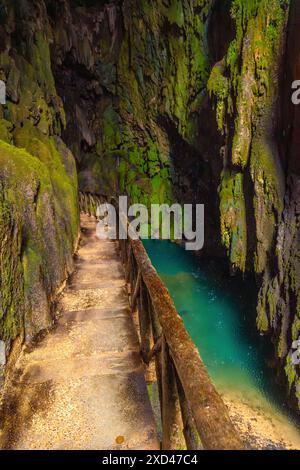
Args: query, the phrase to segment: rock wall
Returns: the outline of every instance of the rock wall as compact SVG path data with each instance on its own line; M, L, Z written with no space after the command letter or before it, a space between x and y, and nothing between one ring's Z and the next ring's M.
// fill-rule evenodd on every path
M75 160L61 138L61 131L65 123L65 116L62 102L57 93L51 68L49 45L52 35L44 2L15 1L0 1L0 78L7 84L7 104L0 106L0 340L5 342L7 355L14 339L19 336L29 342L42 330L52 325L51 305L57 291L72 268L72 257L78 238L77 180Z
M221 166L218 155L221 138L217 134L214 113L211 107L206 88L210 70L207 30L213 1L193 0L144 1L132 0L101 2L78 2L76 7L68 0L46 2L54 39L51 49L53 69L58 91L63 100L67 119L67 127L63 134L64 140L77 159L79 185L82 191L106 194L128 194L132 202L149 204L175 201L188 202L203 201L207 206L207 249L223 252L220 240L217 191ZM213 240L208 234L215 228ZM211 198L211 191L217 196Z
M281 89L281 105L280 126L282 130L280 146L285 174L286 187L283 212L278 228L274 253L275 263L275 269L266 273L262 290L260 309L266 308L269 329L272 329L278 356L285 370L294 405L300 407L300 373L299 366L293 365L291 357L292 351L292 342L299 339L300 335L300 235L299 226L300 180L299 140L300 132L300 107L293 104L291 100L291 85L294 80L299 80L300 74L300 51L299 47L300 35L300 3L294 0L291 3L287 34L287 46L284 61L284 78Z
M147 1L125 0L106 2L89 2L88 6L72 8L70 2L52 2L51 16L54 27L53 61L56 80L66 106L68 127L64 135L79 163L79 181L81 190L106 193L126 191L134 202L166 202L174 199L174 188L195 198L191 186L190 179L199 180L201 162L198 133L202 104L206 97L206 84L209 72L209 64L205 30L212 1L193 0ZM185 157L186 172L179 171ZM209 152L206 140L202 139L205 150Z
M300 337L299 305L300 283L299 244L299 145L299 109L293 105L291 99L292 81L299 78L299 40L300 8L299 2L278 0L235 0L230 3L228 11L235 23L235 34L224 56L214 65L207 85L216 111L216 120L224 141L221 153L223 164L219 194L222 244L226 247L232 270L244 272L249 269L255 273L259 290L257 312L257 326L260 332L271 336L275 350L280 378L289 386L291 399L296 407L300 407L299 378L299 369L291 360L292 342Z

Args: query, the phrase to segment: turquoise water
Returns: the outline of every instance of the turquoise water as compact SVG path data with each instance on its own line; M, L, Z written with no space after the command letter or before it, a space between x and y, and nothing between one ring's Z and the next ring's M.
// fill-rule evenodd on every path
M198 348L202 358L217 388L221 392L233 391L249 401L250 405L264 407L266 404L288 416L284 403L283 390L276 384L274 371L269 367L273 352L267 347L266 340L257 333L255 326L255 318L256 292L253 280L244 280L230 277L226 268L220 261L203 259L197 257L180 246L176 244L165 241L144 240L144 244L153 264L168 288L178 311L182 317L187 329Z

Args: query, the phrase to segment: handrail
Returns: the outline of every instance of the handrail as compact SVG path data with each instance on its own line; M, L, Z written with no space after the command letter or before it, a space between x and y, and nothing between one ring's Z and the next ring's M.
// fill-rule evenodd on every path
M182 433L188 450L194 450L202 447L209 450L243 450L244 446L230 419L227 408L213 384L197 348L189 335L169 293L151 262L141 240L134 240L130 238L119 241L120 254L125 268L126 279L129 283L132 311L138 310L141 348L141 355L146 365L154 358L159 392L162 423L162 449L167 450L173 450L182 449ZM99 203L110 200L104 196L97 196L81 193L79 198L80 210L96 216L95 208Z

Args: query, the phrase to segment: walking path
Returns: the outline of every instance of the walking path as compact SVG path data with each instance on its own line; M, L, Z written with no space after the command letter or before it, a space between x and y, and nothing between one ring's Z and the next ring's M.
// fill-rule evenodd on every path
M81 215L82 237L74 274L69 284L63 293L61 302L62 312L54 329L30 351L21 353L12 378L6 386L0 418L0 448L7 449L158 449L155 424L149 400L140 357L138 340L129 308L123 270L118 254L116 242L96 238L95 221L85 215Z

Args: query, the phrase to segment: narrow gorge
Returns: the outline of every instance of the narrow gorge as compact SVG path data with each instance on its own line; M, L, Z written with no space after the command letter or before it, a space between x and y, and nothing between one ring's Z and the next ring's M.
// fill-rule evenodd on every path
M293 85L300 77L300 0L0 0L0 78L6 89L5 102L0 105L0 395L13 373L20 354L30 350L52 330L56 323L60 295L73 272L81 241L79 194L110 199L126 195L130 204L201 204L205 206L205 242L202 250L192 255L194 264L213 262L216 280L221 274L241 289L244 302L239 311L242 319L249 313L247 324L257 340L262 336L269 352L265 370L274 376L274 386L280 393L281 404L291 415L299 430L300 392L300 361L294 360L300 333L300 108L292 101ZM217 381L201 350L201 324L195 323L190 331L188 283L168 284L167 251L145 241L145 248L175 301L179 285L187 308L177 307L218 389ZM208 303L198 315L214 315ZM165 265L159 264L158 252ZM0 411L0 434L3 415Z

